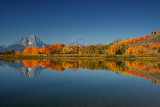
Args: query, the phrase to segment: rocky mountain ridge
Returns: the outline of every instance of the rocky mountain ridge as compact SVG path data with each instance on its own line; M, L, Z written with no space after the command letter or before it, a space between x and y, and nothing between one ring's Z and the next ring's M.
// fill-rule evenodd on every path
M11 50L18 51L22 51L27 47L29 46L34 47L42 48L46 46L50 46L49 45L42 42L39 37L35 37L37 36L30 34L32 35L27 34L24 38L23 36L19 41L17 41L10 45L6 47L0 46L0 51Z

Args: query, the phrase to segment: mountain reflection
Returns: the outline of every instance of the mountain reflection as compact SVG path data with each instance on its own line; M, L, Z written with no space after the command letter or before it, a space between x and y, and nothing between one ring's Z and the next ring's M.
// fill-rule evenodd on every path
M132 60L126 61L108 60L89 59L63 59L45 60L17 60L13 59L15 60L3 60L0 62L0 66L8 66L12 68L16 71L18 71L22 74L26 76L28 78L32 78L39 74L43 69L48 68L52 70L59 71L63 71L68 68L68 69L77 70L80 68L82 69L99 70L111 70L117 73L118 73L131 76L140 77L147 79L149 79L158 84L160 84L160 65L159 60Z
M41 73L40 72L45 68L40 67L42 66L31 68L33 67L29 68L26 66L25 66L23 62L18 60L3 60L5 61L0 61L0 66L7 66L11 68L15 71L17 71L21 73L21 74L26 76L26 78L33 78L37 75Z

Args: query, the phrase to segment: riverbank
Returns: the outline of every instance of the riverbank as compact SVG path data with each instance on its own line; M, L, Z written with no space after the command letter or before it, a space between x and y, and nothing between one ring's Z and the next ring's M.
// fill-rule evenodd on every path
M156 59L160 59L160 55L147 55L149 54L143 55L114 55L98 54L81 54L83 55L75 54L54 54L52 55L0 55L0 59L12 58L15 59L52 59L59 58L63 58L67 59L65 58L72 59L70 58L77 59L133 59L131 60L138 59L149 59L153 60Z

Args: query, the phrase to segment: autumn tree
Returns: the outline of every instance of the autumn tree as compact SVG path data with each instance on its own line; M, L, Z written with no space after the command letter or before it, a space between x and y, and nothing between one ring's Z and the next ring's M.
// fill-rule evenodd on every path
M78 54L79 48L77 45L73 45L71 46L70 47L70 53L74 54Z
M156 50L157 48L157 44L153 42L149 43L149 48L152 50Z
M133 52L134 47L133 49L133 47L129 47L127 50L127 54L132 54Z
M35 47L32 47L32 54L36 55L40 53L39 48Z
M126 48L128 48L124 45L126 44L119 44L121 45L117 45L117 49L116 54L123 54L124 53Z
M65 45L63 44L54 44L50 46L49 45L49 50L51 54L61 54L62 52L62 50Z
M132 52L134 53L132 54L142 54L147 53L147 49L145 47L138 45L136 46L135 46Z
M79 48L79 52L77 53L81 54L84 54L85 52L85 47L84 46Z
M20 55L22 53L18 51L17 52L16 50L15 55Z
M65 46L64 46L62 50L63 55L64 54L68 54L69 52L69 47Z
M29 45L25 50L24 48L23 54L28 55L28 54L32 54L32 49Z
M112 55L116 54L117 48L117 47L113 45L109 47L108 50L108 54L112 54Z

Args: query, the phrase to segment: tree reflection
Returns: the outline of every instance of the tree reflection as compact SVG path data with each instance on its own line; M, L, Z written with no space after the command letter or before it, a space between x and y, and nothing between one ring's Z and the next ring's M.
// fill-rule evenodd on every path
M5 62L10 62L14 63L14 62L18 63L23 62L23 63L28 69L33 68L31 69L40 67L44 68L48 68L55 71L63 71L66 69L70 69L75 71L79 69L79 68L83 69L96 70L111 70L115 72L116 73L120 73L126 75L138 77L143 77L143 78L152 80L154 82L159 84L160 82L160 65L159 60L133 60L123 61L111 60L93 59L60 59L46 60L48 59L40 60L17 60L13 59L15 60L5 60Z

